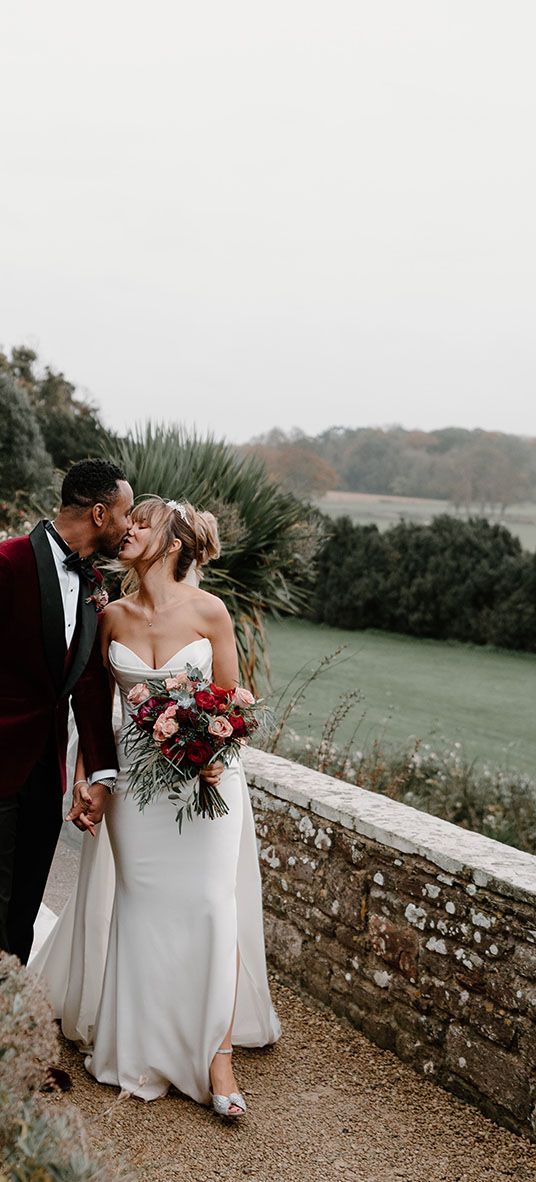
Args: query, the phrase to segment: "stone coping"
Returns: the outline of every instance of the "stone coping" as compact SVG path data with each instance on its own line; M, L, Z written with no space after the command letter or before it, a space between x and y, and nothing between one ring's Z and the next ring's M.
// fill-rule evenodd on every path
M463 829L451 823L384 796L341 781L289 760L248 747L244 753L244 765L249 784L325 819L334 822L392 849L420 856L437 866L445 873L460 874L472 880L476 887L486 887L499 893L534 905L536 901L536 857L474 832Z

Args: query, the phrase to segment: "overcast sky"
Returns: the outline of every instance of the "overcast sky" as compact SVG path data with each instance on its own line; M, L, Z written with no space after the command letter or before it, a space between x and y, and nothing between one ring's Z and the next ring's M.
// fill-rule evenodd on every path
M533 0L219 0L95 0L83 6L70 0L3 0L1 21L0 344L27 342L97 399L106 421L118 429L147 416L178 420L242 441L275 425L316 432L330 425L402 424L427 428L456 423L535 435L536 354L535 7Z

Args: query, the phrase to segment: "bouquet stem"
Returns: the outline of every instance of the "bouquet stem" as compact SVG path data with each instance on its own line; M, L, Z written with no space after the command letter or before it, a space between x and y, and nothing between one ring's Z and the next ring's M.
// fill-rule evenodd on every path
M229 813L229 807L215 786L208 783L200 776L189 797L185 800L181 795L180 790L169 793L169 799L178 802L177 807L176 820L180 833L182 829L182 824L185 812L190 821L193 815L208 816L211 820Z
M197 807L196 812L203 816L208 815L210 819L226 815L229 811L228 806L216 787L207 783L202 777L200 777L197 801Z

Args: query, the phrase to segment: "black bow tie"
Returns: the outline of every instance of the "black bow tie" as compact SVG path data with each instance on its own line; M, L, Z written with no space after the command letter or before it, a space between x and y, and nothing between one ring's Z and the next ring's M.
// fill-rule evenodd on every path
M77 552L71 551L64 559L63 564L66 570L70 571L74 571L90 582L95 583L96 581L95 571L89 558L81 558Z
M69 571L74 571L91 583L96 584L97 580L94 568L89 558L81 558L78 552L73 551L68 545L55 528L51 522L47 521L45 527L54 540L66 556L63 561L64 568Z

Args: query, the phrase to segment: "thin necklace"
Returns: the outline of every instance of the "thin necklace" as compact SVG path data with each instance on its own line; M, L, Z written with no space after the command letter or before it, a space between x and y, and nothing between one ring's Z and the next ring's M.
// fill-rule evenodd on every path
M139 598L138 602L141 610L145 617L148 627L152 629L154 617L158 611L161 611L172 604L177 604L181 601L175 597L166 601L160 605L156 605L153 610L153 616L150 618L148 611L143 606Z

